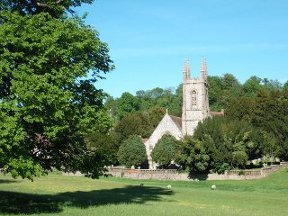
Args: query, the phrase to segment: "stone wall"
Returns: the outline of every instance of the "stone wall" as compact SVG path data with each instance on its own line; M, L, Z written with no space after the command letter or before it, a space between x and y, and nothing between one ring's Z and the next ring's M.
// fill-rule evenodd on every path
M176 170L163 170L139 169L134 169L116 168L109 168L109 174L115 177L127 178L136 179L149 179L168 180L188 180L188 175L184 173L183 174L179 174Z
M234 170L226 171L225 174L219 174L215 173L204 175L206 174L200 174L190 175L190 176L186 173L178 173L177 170L165 170L157 169L159 170L143 169L136 169L114 168L109 168L109 174L116 177L136 179L146 179L169 180L187 180L185 181L194 180L196 181L201 180L235 180L258 179L263 178L271 173L283 167L288 167L288 163L287 163L276 166L271 166L259 169L247 170Z

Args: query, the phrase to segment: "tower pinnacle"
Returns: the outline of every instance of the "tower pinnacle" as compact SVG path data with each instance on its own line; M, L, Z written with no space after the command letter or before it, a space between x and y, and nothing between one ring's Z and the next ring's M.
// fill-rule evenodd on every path
M201 69L200 69L202 76L203 79L206 80L207 80L208 74L207 66L207 62L205 57L203 57L202 60L201 65Z
M189 66L186 61L184 65L184 70L183 93L182 116L182 132L183 136L188 135L193 135L194 131L196 128L199 122L203 121L207 117L209 116L209 112L208 87L208 81L207 79L208 75L206 59L203 58L200 71L202 76L197 78L185 79L185 75L189 73Z
M190 66L188 58L184 63L183 72L183 79L185 80L189 80L190 78Z

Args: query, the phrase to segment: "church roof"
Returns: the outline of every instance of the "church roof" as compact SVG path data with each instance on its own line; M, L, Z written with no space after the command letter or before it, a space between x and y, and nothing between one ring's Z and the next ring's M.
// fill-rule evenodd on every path
M182 118L170 115L169 115L172 120L176 125L181 132L182 129Z

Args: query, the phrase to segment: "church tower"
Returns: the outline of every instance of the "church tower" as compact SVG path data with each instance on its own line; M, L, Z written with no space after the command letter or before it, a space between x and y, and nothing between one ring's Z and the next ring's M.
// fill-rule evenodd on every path
M183 75L183 95L182 118L182 132L183 136L188 135L193 135L195 129L200 121L204 120L206 118L210 115L209 111L208 90L208 83L207 81L208 75L206 59L204 57L201 64L201 70L200 68L201 76L198 78L191 78L189 61L184 62Z

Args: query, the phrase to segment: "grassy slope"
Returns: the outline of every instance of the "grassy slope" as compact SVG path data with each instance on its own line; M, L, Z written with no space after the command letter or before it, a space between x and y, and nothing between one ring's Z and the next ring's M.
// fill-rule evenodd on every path
M0 214L16 214L49 215L53 214L60 215L123 215L127 216L156 215L245 215L265 215L288 215L288 169L284 169L264 179L260 180L234 181L210 181L196 182L142 181L113 178L102 178L99 180L93 180L82 177L71 177L55 175L51 175L37 179L33 182L26 180L13 180L8 176L0 176ZM213 184L217 185L217 190L213 191L209 188ZM173 185L171 190L165 189L168 184ZM144 184L144 188L139 186L140 182Z

